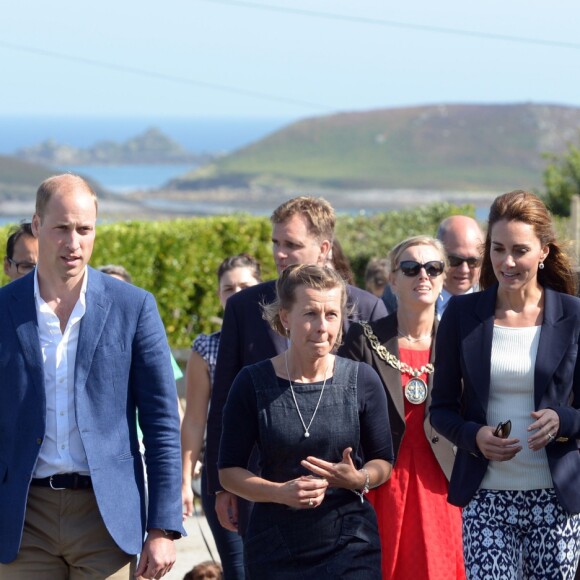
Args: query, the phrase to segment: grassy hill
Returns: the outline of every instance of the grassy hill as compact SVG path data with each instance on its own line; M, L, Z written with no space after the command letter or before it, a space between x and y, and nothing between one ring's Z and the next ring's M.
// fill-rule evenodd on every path
M347 113L307 119L292 124L247 147L243 148L172 183L177 189L206 189L216 187L247 187L252 185L291 184L347 189L391 189L395 188L478 191L538 187L541 183L542 171L546 163L541 154L548 152L557 153L564 151L567 142L577 142L580 128L580 108L545 105L521 104L517 105L441 105Z
M0 184L8 186L11 185L22 185L37 186L40 182L55 172L46 166L20 160L13 157L0 155Z
M0 200L12 200L21 201L34 198L39 184L47 178L60 172L59 171L46 165L21 160L15 157L0 155ZM86 179L101 198L109 198L111 194L107 192L97 183L92 180Z

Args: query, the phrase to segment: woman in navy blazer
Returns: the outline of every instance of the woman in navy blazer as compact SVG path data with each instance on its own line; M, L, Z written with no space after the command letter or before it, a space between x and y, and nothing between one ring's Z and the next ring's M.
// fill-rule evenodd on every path
M577 448L580 435L580 360L577 352L580 333L580 300L575 297L575 279L571 263L556 240L551 216L538 196L520 190L499 196L491 206L480 281L483 292L453 297L438 328L434 385L430 410L432 426L458 447L449 490L449 502L463 507L463 535L465 564L468 578L517 578L522 571L524 578L573 578L578 561L580 542L580 455Z

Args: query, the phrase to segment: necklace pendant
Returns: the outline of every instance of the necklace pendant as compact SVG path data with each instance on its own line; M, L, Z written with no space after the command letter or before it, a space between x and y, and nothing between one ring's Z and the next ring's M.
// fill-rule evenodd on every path
M310 436L309 430L308 432L307 430L304 434L305 439L306 438L309 438Z
M405 386L404 393L406 398L410 403L418 405L423 403L427 398L428 391L427 384L420 378L415 377L408 382Z

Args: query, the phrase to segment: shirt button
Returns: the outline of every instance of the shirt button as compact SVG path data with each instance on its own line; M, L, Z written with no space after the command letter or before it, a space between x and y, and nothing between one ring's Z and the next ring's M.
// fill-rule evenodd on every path
M60 416L64 416L64 411L61 411L60 414Z
M61 445L61 449L65 450L63 449L65 449L65 445Z

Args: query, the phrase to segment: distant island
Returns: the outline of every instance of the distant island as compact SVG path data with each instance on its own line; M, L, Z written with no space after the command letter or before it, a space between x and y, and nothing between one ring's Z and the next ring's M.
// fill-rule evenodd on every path
M124 142L119 143L114 141L101 141L88 148L80 148L58 143L51 139L36 145L20 149L13 155L18 159L29 162L55 166L84 165L131 165L154 164L205 164L215 159L216 155L206 154L195 154L186 150L178 143L172 140L156 128L151 128L140 134Z
M256 142L222 157L168 184L167 189L190 192L223 188L256 191L311 189L319 188L345 192L397 190L478 192L540 187L542 182L542 173L547 164L544 154L561 154L569 143L577 143L580 135L580 108L551 105L524 103L504 105L436 105L341 113L305 119L291 124Z
M158 189L139 190L122 197L125 202L131 202L130 215L135 217L138 206L157 208L169 203L174 214L213 211L217 208L225 213L236 211L262 212L295 195L323 195L340 211L381 211L444 201L460 205L467 203L486 208L497 194L517 188L541 190L547 161L546 154L562 154L569 143L578 144L580 135L580 108L545 104L523 103L519 104L446 104L340 113L304 119L290 124L251 144L225 155L194 155L153 128L123 143L102 142L84 150L50 142L20 150L17 158L0 156L0 213L12 213L1 206L2 198L15 202L26 197L33 198L36 185L56 167L97 164L191 163L199 166L189 173L171 180Z

